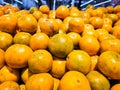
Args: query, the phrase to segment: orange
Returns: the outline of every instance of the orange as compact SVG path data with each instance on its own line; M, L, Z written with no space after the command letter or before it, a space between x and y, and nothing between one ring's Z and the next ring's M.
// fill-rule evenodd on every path
M44 73L50 71L52 67L53 59L51 53L50 53L46 50L40 49L35 51L34 51L32 55L29 57L28 62L28 66L31 72L34 73L42 73L40 72Z
M66 73L65 74L60 81L60 83L58 89L59 90L93 90L91 88L88 80L84 74L80 72L76 71L69 71Z
M54 81L52 76L48 73L38 73L40 74L35 74L30 77L27 81L25 85L26 90L53 90L54 85Z
M14 69L6 65L4 66L0 69L0 83L7 81L11 81L9 80L17 82L19 79L19 74L20 76L19 70ZM0 88L0 90L1 90L1 89Z
M17 32L13 38L14 45L15 44L22 44L29 45L31 36L33 36L29 33L25 32Z
M0 18L0 31L2 31L12 34L14 34L16 30L17 24L17 19L14 15L8 14L6 15L2 15Z
M39 11L40 11L45 14L49 14L50 9L49 8L47 5L42 5L39 7Z
M103 24L108 24L113 25L113 23L112 19L108 18L109 17L104 17L103 20Z
M60 34L56 34L51 37L49 43L48 48L51 53L55 56L60 58L64 58L73 50L74 46L73 47L73 42L70 38L70 36L69 38L66 34L62 33L58 33Z
M13 38L11 34L4 32L0 32L0 49L6 50L11 44L12 46L13 40Z
M114 8L114 13L120 12L120 5L116 5Z
M0 85L0 90L20 90L20 87L18 83L13 81L6 81L1 84Z
M107 13L113 13L114 11L114 7L112 6L107 6L106 9L107 9Z
M91 12L91 16L94 17L101 17L102 18L104 13L102 9L101 8L97 8L95 9Z
M111 20L115 23L118 19L118 16L116 14L112 13L113 14L108 14L107 17L111 19L113 19Z
M102 28L103 22L103 18L99 17L92 17L89 19L89 23L93 25L95 29Z
M79 17L80 16L80 12L78 8L73 6L69 8L69 12L70 10L69 15L69 16L74 17Z
M26 45L22 44L14 44L12 45L6 50L5 55L5 60L8 66L12 67L13 68L23 68L27 66L28 64L28 59L31 55L33 52L31 48Z
M81 33L84 29L84 20L82 18L78 17L72 17L69 22L69 31L76 32L77 33Z
M88 73L90 71L91 65L91 60L89 55L87 55L89 54L82 50L74 50L72 51L67 55L66 60L67 60L66 63L68 69L70 70L74 70L82 72L84 74Z
M69 16L69 8L63 5L59 5L61 6L57 7L56 12L56 18L64 19L65 18Z
M120 23L120 20L117 20L114 24L114 26L113 27L118 25L119 27Z
M5 64L5 53L1 48L0 50L0 68L2 68Z
M50 72L52 76L56 78L60 78L65 74L67 70L66 69L66 60L54 60L52 66L51 71Z
M107 77L110 79L119 80L120 78L120 70L119 72L120 68L119 66L120 64L120 54L118 52L107 50L108 51L104 51L104 52L100 54L98 61L98 65L97 63L98 68L100 71L101 72Z
M97 71L90 71L86 76L89 81L89 82L91 86L91 90L110 90L110 84L108 80L104 75Z
M79 45L79 41L81 37L80 34L79 34L75 32L70 32L66 34L68 35L66 36L70 37L73 42L74 48L77 48Z
M79 42L79 46L81 50L83 50L89 54L90 55L96 55L98 52L100 48L100 46L99 42L95 36L89 35L85 35L83 36L82 36Z
M116 38L107 38L109 39L105 39L100 42L100 52L104 52L110 50L110 51L114 51L120 53L120 47L119 49L120 44L120 40Z
M32 15L35 11L38 11L38 8L36 7L31 7L29 10L29 11Z
M99 56L98 55L95 55L91 56L91 63L92 61L91 65L91 69L89 70L93 71L91 70L96 70L97 69L97 65Z
M85 24L83 32L82 31L82 36L87 35L94 35L95 31L93 25L89 24Z
M30 68L25 67L27 68L22 68L21 75L22 76L20 76L23 83L27 83L26 82L31 75L34 74L28 69Z
M42 49L47 49L49 41L49 38L47 34L40 32L36 32L38 33L33 34L30 39L30 44L29 44L31 49L33 50Z
M55 20L57 19L52 18L48 19L50 18L40 18L38 22L38 24L40 27L41 32L42 32L48 35L49 36L51 36L55 34L59 31L59 26L57 21Z
M37 21L35 17L31 14L24 14L26 15L22 15L18 20L18 29L19 27L20 31L27 32L32 34L36 32L37 28Z
M38 21L39 19L40 18L43 16L43 13L39 11L34 11L33 15Z
M103 24L102 29L104 29L108 31L109 32L113 31L112 30L112 25L110 24Z
M112 36L113 34L116 38L120 39L120 26L118 25L119 26L114 26L112 29Z
M54 10L50 10L49 14L48 15L49 18L54 18L55 20L56 16L56 11Z
M114 84L111 88L110 90L120 90L120 84L118 83L116 84Z
M56 78L53 78L54 82L54 85L53 90L58 90L58 85L59 87L60 80Z
M27 90L25 88L25 84L20 84L19 87L20 85L20 90Z

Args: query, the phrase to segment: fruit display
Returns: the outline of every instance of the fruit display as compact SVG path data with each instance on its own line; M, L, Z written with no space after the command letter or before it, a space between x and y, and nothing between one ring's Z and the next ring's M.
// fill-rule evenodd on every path
M86 7L86 10L81 10L74 6L70 7L65 6L61 5L56 10L52 10L47 6L43 5L38 8L36 7L32 7L28 10L21 10L17 7L8 4L0 7L0 23L0 90L120 90L120 4L114 7L110 6L96 8L92 6Z

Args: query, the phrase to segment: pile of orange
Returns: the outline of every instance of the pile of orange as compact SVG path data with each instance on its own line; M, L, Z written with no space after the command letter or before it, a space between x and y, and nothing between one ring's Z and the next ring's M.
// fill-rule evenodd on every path
M4 6L0 5L0 90L61 90L120 90L120 56L120 4L114 7L110 6L104 7L100 7L96 8L92 6L87 6L85 11L80 10L76 7L69 7L61 5L55 10L50 10L49 6L43 5L38 8L36 7L32 7L28 10L21 10L17 7L13 6L9 4Z

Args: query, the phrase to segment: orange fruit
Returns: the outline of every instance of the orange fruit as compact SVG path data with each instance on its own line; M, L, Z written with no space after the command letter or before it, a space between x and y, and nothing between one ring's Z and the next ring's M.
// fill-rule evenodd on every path
M110 88L110 84L107 78L99 72L97 71L90 71L86 76L89 81L91 88L91 90L109 90Z
M12 67L13 68L23 68L27 66L28 64L28 59L31 55L33 52L31 48L26 45L22 44L14 44L12 45L6 50L5 55L5 60L8 66Z
M94 35L95 31L93 25L89 24L85 24L83 32L82 31L82 36L87 35Z
M50 8L46 5L42 5L39 7L39 11L40 11L45 14L49 14Z
M0 68L2 68L5 64L5 53L1 48L0 50Z
M56 78L53 78L54 82L54 85L53 90L58 90L58 85L59 87L60 80Z
M31 36L33 36L29 33L25 32L17 32L13 38L13 43L16 44L22 44L29 45Z
M99 56L98 55L94 55L92 56L91 57L91 67L90 71L95 70L97 69L97 65Z
M67 70L66 69L66 61L64 60L54 60L52 65L51 72L50 72L52 76L56 78L60 78L65 74Z
M56 18L64 19L65 18L69 16L69 8L63 5L59 5L61 6L57 7L56 12Z
M118 24L116 27L115 25L112 29L112 36L113 34L116 38L120 39L120 26Z
M6 15L2 15L0 18L0 31L2 31L12 34L14 34L16 30L17 24L17 19L14 15L8 14Z
M113 19L111 20L115 23L118 19L118 16L116 14L112 13L113 14L108 14L107 17L111 19Z
M115 79L113 80L118 79L116 80L120 79L120 70L119 72L120 68L119 66L120 62L120 54L118 52L112 51L106 50L108 51L104 51L104 52L100 54L98 61L98 64L97 65L99 70L107 77L111 79Z
M49 38L47 34L40 32L33 34L30 39L30 47L32 50L43 49L47 49L49 41Z
M92 17L89 19L89 23L93 25L95 29L102 28L103 22L103 18L99 17Z
M48 73L38 73L40 74L35 74L30 77L27 81L25 85L26 90L53 90L54 85L54 81L52 76Z
M4 32L0 32L0 49L6 50L11 44L12 46L13 40L13 38L11 34Z
M74 17L79 17L80 16L80 12L78 8L73 6L69 8L69 16Z
M70 38L73 42L74 48L78 47L80 38L81 38L80 34L79 34L75 32L70 32L66 34L68 35L66 36L70 37Z
M114 24L113 28L114 27L118 25L119 27L120 23L120 20L117 20Z
M90 70L91 66L91 60L89 55L87 55L89 54L82 50L74 50L72 51L67 55L66 59L67 61L66 60L66 65L69 70L74 70L82 72L83 74L87 74Z
M108 31L109 32L113 31L112 30L112 25L110 24L103 24L102 29L104 29Z
M19 70L15 69L12 68L6 65L4 66L0 69L0 83L7 81L11 81L9 80L17 82L19 79L19 74L20 76ZM1 89L0 88L0 90L1 90Z
M25 84L20 84L19 87L20 85L20 90L27 90L25 88Z
M33 15L38 21L39 19L40 18L43 16L43 13L39 11L34 11Z
M114 13L120 12L120 5L116 5L114 8Z
M76 32L77 33L81 33L84 29L84 20L82 18L78 17L72 17L69 22L69 31Z
M49 18L54 18L55 20L56 16L56 11L54 10L50 10L49 14L48 15Z
M84 74L80 72L76 71L69 71L65 73L65 74L60 81L60 83L58 89L59 90L93 90L91 88L88 80Z
M114 51L120 53L120 47L119 49L120 44L120 40L116 38L107 38L109 39L105 39L100 42L100 52L104 52L110 50L110 51Z
M13 81L6 81L1 84L0 85L0 90L20 90L20 87L18 83Z
M31 14L24 14L26 15L22 15L18 20L18 29L19 27L20 31L27 32L32 34L36 32L37 28L37 21L35 17Z
M29 10L29 11L32 15L35 11L38 11L38 8L36 7L31 7Z
M110 90L120 90L120 84L118 83L116 84L114 84L111 88Z
M57 19L49 18L51 19L45 18L40 18L38 22L38 24L40 27L41 32L42 32L48 35L49 36L51 36L57 33L59 29L59 26L57 21L55 20Z
M106 8L108 13L113 13L114 11L114 7L112 6L107 6Z
M51 53L55 56L61 58L65 58L67 55L69 53L73 50L74 46L73 47L73 42L66 34L62 33L58 34L56 34L51 37L49 43L48 48Z
M39 50L34 51L32 55L29 57L28 62L28 66L29 68L32 73L42 73L40 72L44 73L50 71L52 67L53 59L51 54L46 50L41 49Z
M91 12L91 16L94 17L101 17L102 18L104 13L102 9L101 8L97 8L95 9Z
M109 17L104 17L103 20L103 24L108 24L113 25L113 23L112 19L108 18Z
M31 75L34 74L28 69L30 68L24 67L26 68L22 68L21 75L20 76L23 83L27 83L26 82Z
M89 35L86 35L82 36L79 42L79 45L80 49L85 51L90 55L96 55L98 52L100 48L100 46L99 42L95 36Z

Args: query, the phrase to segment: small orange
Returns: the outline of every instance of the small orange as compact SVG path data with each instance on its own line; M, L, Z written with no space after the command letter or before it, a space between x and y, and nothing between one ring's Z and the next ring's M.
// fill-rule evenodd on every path
M49 14L50 8L46 5L42 5L39 7L39 11L40 11L45 14Z
M50 10L49 14L48 15L49 18L54 18L55 20L56 16L56 11L54 10Z
M49 41L49 38L47 34L40 32L36 32L38 33L33 34L30 39L30 44L29 44L31 49L33 50L42 49L47 49Z
M65 74L60 81L60 83L58 89L59 90L91 90L91 88L88 80L84 74L80 72L76 71L69 71L66 73Z
M120 5L116 5L114 8L114 13L120 12Z
M20 84L19 87L20 85L20 90L27 90L25 88L25 84Z
M111 32L112 28L112 25L110 24L103 24L102 29L104 29L108 31L109 32Z
M67 70L66 65L66 60L54 60L52 65L51 72L50 72L52 76L56 78L61 78L66 72L66 68Z
M7 81L11 81L9 80L17 82L18 81L20 77L18 76L20 75L19 70L15 69L12 68L6 65L4 66L0 69L0 83ZM0 90L1 90L1 89L0 88Z
M57 7L56 12L56 18L64 19L65 18L69 16L69 8L63 5L59 5L61 6Z
M120 83L116 83L118 84L114 84L111 88L110 90L120 90Z
M114 11L114 7L112 6L107 6L106 9L107 9L107 13L113 13Z
M40 50L35 50L31 56L29 57L28 62L28 66L31 72L34 73L42 73L40 72L44 73L50 71L52 67L53 59L51 53L50 54L47 50L39 49Z
M103 19L103 24L108 24L113 25L113 22L111 18L105 17Z
M117 25L119 26L120 24L120 20L117 20L114 24L114 26L118 26Z
M59 87L60 80L56 78L52 78L54 79L54 85L53 90L58 90L58 85Z
M101 17L102 18L104 13L102 9L101 8L97 8L95 9L91 12L91 16L94 17Z
M69 31L76 32L77 33L81 33L84 29L84 20L82 18L78 17L72 17L69 22Z
M100 48L100 46L99 42L95 36L91 35L86 35L82 36L79 42L79 45L80 49L85 51L90 55L96 55L98 52Z
M32 15L35 11L38 11L38 8L36 7L31 7L29 10L29 11Z
M54 81L52 76L48 73L41 73L37 74L33 74L27 81L25 85L26 90L53 90L54 85Z
M0 50L0 70L5 64L5 55L4 57L5 53L1 48Z
M70 12L69 11L69 16L74 17L79 17L80 16L80 12L78 8L72 6L72 7L69 8Z
M14 81L6 81L0 84L0 90L20 90L20 87L18 83Z
M111 20L115 23L118 19L118 16L116 14L112 13L113 14L108 14L107 17L111 19L113 19Z
M114 26L112 29L112 36L113 34L116 38L120 39L120 26L118 25L119 26Z
M40 18L43 16L43 13L39 11L34 11L33 15L38 21L39 19Z
M82 50L74 50L72 51L67 55L66 60L67 60L66 63L68 69L71 70L75 70L83 73L84 74L88 73L90 71L91 65L91 61L90 57L88 53Z

